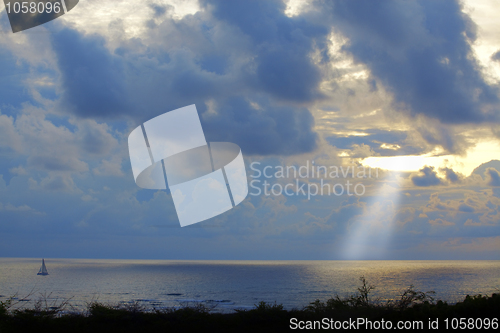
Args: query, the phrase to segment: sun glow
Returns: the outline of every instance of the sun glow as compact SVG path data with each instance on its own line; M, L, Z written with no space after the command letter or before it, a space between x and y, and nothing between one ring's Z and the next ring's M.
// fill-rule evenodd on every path
M471 174L473 170L483 163L496 159L500 159L500 146L498 141L486 141L477 144L474 148L468 150L466 156L448 155L435 156L435 154L428 154L417 156L399 156L377 157L369 157L362 160L362 164L368 167L377 168L394 171L407 172L411 172L420 170L425 166L431 166L438 170L441 167L448 167L467 176Z

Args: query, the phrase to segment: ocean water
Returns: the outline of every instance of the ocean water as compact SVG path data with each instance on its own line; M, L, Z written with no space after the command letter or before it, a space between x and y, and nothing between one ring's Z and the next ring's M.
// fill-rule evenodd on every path
M413 285L415 290L436 292L434 297L451 303L462 300L466 295L489 294L500 291L500 261L182 261L160 260L97 260L75 259L45 259L49 276L36 276L41 264L41 259L0 258L0 302L15 295L17 306L32 307L37 300L43 300L43 305L56 306L66 300L75 310L83 311L90 302L96 301L115 305L137 303L147 308L164 308L193 305L202 303L219 312L231 312L237 309L250 309L261 301L283 304L286 309L296 308L300 309L316 299L325 300L335 295L346 296L355 293L360 284L359 277L364 276L368 283L375 286L372 297L382 301L395 298L408 286Z

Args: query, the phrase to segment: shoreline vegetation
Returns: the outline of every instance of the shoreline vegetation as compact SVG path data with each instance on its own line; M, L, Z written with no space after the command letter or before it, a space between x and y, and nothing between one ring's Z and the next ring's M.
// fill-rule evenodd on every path
M149 309L138 303L114 305L95 302L88 303L85 311L76 311L71 307L70 300L64 300L57 304L48 302L46 297L41 297L32 308L15 307L22 301L13 296L6 301L0 302L0 332L131 332L197 332L214 330L220 332L276 332L295 331L299 329L339 329L378 330L376 326L382 324L382 330L389 321L394 330L398 322L411 323L421 323L423 327L404 328L407 330L436 329L438 324L440 329L455 329L462 325L467 329L482 327L494 330L498 327L498 315L500 311L500 293L495 293L490 296L478 295L471 296L467 295L463 301L452 304L439 300L435 300L433 291L424 292L415 290L412 286L401 292L397 299L386 301L372 298L370 294L374 287L361 277L361 285L354 294L344 297L335 296L325 301L316 300L301 309L285 310L282 304L261 302L249 310L237 310L233 313L218 313L213 311L214 307L203 304L178 308ZM365 324L359 326L360 321Z

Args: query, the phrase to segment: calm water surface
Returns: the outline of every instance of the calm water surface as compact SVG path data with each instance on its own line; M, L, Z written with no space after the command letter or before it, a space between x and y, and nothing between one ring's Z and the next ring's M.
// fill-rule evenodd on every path
M255 304L261 301L282 303L286 308L301 308L316 299L325 300L335 295L345 296L354 293L360 285L359 277L364 276L369 283L376 286L372 297L385 300L394 298L410 285L414 285L416 290L425 291L434 290L436 298L450 302L460 301L468 294L490 294L500 289L500 261L181 261L45 259L49 276L36 276L42 261L37 259L0 258L0 302L14 295L27 301L18 303L28 307L41 297L57 304L66 299L77 309L84 309L87 303L94 301L113 304L137 302L147 307L167 307L191 305L200 302L215 306L215 310L225 312L240 308L253 308Z

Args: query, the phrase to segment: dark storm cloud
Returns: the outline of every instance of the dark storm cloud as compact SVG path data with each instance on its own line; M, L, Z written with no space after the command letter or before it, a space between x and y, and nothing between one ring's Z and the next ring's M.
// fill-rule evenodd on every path
M149 25L152 34L147 46L139 39L127 40L114 53L107 50L102 39L96 36L84 36L67 28L52 38L64 84L64 100L78 116L107 118L132 117L139 124L162 113L192 104L197 105L208 140L230 141L240 145L247 154L292 154L312 151L316 146L317 134L313 131L314 119L305 105L321 96L317 89L322 75L309 57L314 48L326 49L328 29L309 23L302 19L292 19L283 14L283 2L221 2L205 3L205 11L176 20L167 17L159 24ZM154 16L165 15L164 10L153 6ZM208 104L213 105L213 110L208 110Z
M256 88L261 89L281 99L297 101L309 101L319 97L318 87L321 77L319 70L312 62L310 55L315 42L324 47L327 34L329 29L311 23L301 18L289 18L284 14L285 4L281 1L253 1L243 2L214 0L216 1L204 1L205 6L212 8L212 12L215 17L225 21L241 31L251 39L256 56Z
M208 141L229 141L239 145L245 154L282 154L286 155L310 151L316 147L317 134L313 131L314 119L307 108L290 104L281 104L268 95L252 91L243 81L247 73L225 73L226 64L229 60L222 55L211 55L199 57L193 52L176 49L169 51L167 58L163 52L150 53L148 59L136 58L136 54L125 54L125 59L135 71L127 73L132 84L131 94L135 100L140 101L137 105L138 112L133 115L141 122L167 111L191 104L196 105ZM169 59L159 68L151 66L161 61L158 59ZM211 108L207 107L207 102L213 102Z
M159 70L152 70L146 62L133 60L134 66L137 70L133 74L134 89L132 94L139 102L136 117L142 122L161 113L194 103L201 117L202 124L208 141L228 141L238 144L245 154L255 154L259 155L276 154L287 155L311 151L316 147L317 135L313 130L314 119L306 107L282 104L265 94L249 91L241 81L234 81L231 77L203 70L200 64L189 56L193 55L183 51L171 51L170 61ZM207 105L207 101L214 102L211 110ZM158 53L157 59L161 57Z
M424 121L419 124L415 124L415 128L426 142L432 145L439 145L447 151L453 154L465 152L469 145L466 141L463 136L454 132L453 128L437 123L433 123L428 121Z
M84 117L100 117L104 118L128 112L127 97L122 59L111 54L104 46L105 42L103 38L96 35L85 37L76 31L69 29L64 29L52 35L52 44L57 56L63 82L64 100L74 111L78 115Z
M475 40L475 24L461 11L461 7L456 1L420 1L416 2L359 0L351 1L325 2L325 6L331 11L333 24L350 40L344 48L352 54L356 60L365 64L370 68L372 74L394 93L396 105L410 110L413 115L420 114L439 119L443 123L474 123L493 120L498 121L498 98L496 90L486 84L480 73L478 63L474 60L468 39Z
M417 155L423 153L425 149L424 147L411 146L406 144L407 132L401 131L388 131L373 129L363 131L370 134L369 135L361 136L352 136L344 137L333 135L326 138L326 139L331 145L341 149L351 149L355 145L368 145L371 149L373 151L381 156ZM394 149L380 147L384 144L393 145Z
M394 92L396 102L405 104L413 114L422 113L446 123L478 122L495 118L480 111L485 104L498 102L495 93L482 79L475 62L469 57L471 50L466 35L474 39L474 25L461 13L460 6L453 2L366 2L360 1L327 3L299 16L288 17L284 14L285 4L281 1L261 1L239 2L213 0L201 2L205 10L174 21L168 14L168 9L152 7L152 16L164 15L166 19L149 27L150 35L146 46L141 39L126 40L113 52L108 51L100 37L88 36L66 29L54 35L53 42L64 84L63 99L78 116L110 118L126 116L134 118L138 124L167 111L195 103L200 113L205 113L209 102L213 103L215 112L204 118L205 130L221 140L231 140L255 154L293 154L314 149L316 140L312 119L307 108L308 104L323 98L318 88L323 76L310 56L315 51L320 61L327 62L327 41L331 28L340 29L349 40L345 47L357 60L368 65L373 76ZM421 153L424 148L404 145L404 133L372 133L366 138L329 138L336 147L366 144L376 153L383 156ZM427 142L443 146L447 151L456 152L464 149L458 139L441 129L432 132L424 127L419 131ZM313 16L328 9L334 20L326 22ZM390 142L402 148L387 149L380 146ZM256 100L260 105L260 110L249 105ZM265 135L263 127L272 132Z
M423 174L421 175L411 177L411 179L414 185L423 187L428 186L440 185L442 183L441 179L437 176L437 172L435 170L434 172L434 167L432 167L426 166L419 171Z
M314 120L308 109L273 105L267 100L260 101L259 105L265 112L254 108L244 97L233 97L225 101L219 110L219 114L215 117L210 116L204 117L202 123L205 129L207 140L212 141L229 141L239 144L245 154L259 154L263 155L277 153L281 155L288 155L301 152L307 152L313 150L316 146L317 134L310 130L314 124Z

